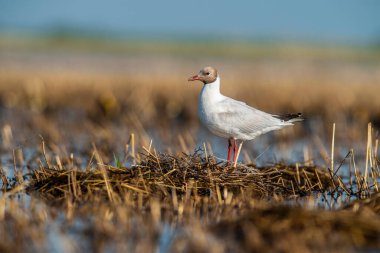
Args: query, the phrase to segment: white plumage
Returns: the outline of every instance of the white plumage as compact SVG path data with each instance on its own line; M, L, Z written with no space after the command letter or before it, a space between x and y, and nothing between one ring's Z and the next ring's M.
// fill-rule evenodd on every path
M204 85L199 97L199 109L198 113L201 121L212 133L221 137L228 138L233 138L239 140L251 140L260 135L273 130L277 130L287 126L293 125L294 120L285 121L278 118L274 115L269 114L249 106L245 103L225 96L220 93L220 78L218 77L214 82Z
M233 141L234 157L234 164L236 165L237 156L236 155L237 147L236 140L242 140L239 150L244 140L251 140L262 134L288 126L292 126L294 122L303 120L301 114L290 114L283 116L279 116L266 113L249 106L245 103L225 96L220 93L220 78L215 68L211 67L205 67L196 75L189 78L189 81L199 80L204 84L199 97L199 117L202 123L213 133L221 137L228 138L228 162L230 159Z

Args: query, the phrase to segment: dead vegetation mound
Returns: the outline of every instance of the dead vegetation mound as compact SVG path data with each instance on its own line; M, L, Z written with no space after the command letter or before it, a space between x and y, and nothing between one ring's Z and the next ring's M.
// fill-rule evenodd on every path
M36 191L49 198L55 199L70 196L80 200L93 195L100 195L111 200L122 199L127 192L137 195L160 197L161 199L174 194L180 197L187 194L194 196L223 198L221 192L229 192L238 195L244 192L256 198L261 198L279 195L284 197L295 196L303 196L316 191L323 191L332 186L333 182L326 170L313 166L292 166L280 164L262 167L239 164L236 169L223 162L218 162L212 157L205 158L198 152L191 155L182 154L178 156L163 154L154 155L148 152L142 155L141 162L135 166L125 167L116 167L108 165L99 164L95 167L82 170L78 168L66 169L61 169L53 167L47 168L40 168L33 171L30 182L29 191Z

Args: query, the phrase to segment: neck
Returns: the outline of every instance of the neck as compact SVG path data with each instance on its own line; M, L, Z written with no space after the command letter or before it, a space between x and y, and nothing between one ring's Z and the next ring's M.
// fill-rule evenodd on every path
M213 92L220 93L220 80L218 76L215 81L211 83L205 84L204 85L203 89L207 89Z
M204 85L201 92L201 96L204 97L204 96L208 98L208 99L217 100L218 100L223 97L220 92L220 80L218 76L217 78L214 82L206 84L204 84Z

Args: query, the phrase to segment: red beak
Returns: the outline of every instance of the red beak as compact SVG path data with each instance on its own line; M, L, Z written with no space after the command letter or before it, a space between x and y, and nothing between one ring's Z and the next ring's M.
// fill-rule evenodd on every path
M199 75L194 75L196 76L193 76L187 79L189 80L187 81L191 81L200 80L200 79Z

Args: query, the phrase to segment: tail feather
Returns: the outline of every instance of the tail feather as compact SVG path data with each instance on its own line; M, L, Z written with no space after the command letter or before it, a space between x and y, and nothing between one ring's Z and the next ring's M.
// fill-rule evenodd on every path
M293 114L276 115L274 116L277 118L285 122L293 123L294 122L303 121L304 119L303 115L301 114L303 113L291 113Z

